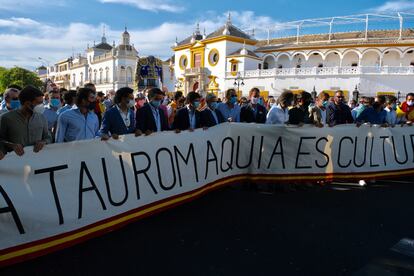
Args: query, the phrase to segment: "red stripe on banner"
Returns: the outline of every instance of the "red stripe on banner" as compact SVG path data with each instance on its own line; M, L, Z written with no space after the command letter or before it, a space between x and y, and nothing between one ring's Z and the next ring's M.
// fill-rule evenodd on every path
M400 170L371 173L352 173L306 174L280 174L276 175L262 174L251 175L245 174L227 177L205 185L197 189L154 202L126 212L100 221L75 230L32 242L0 250L0 256L27 249L61 239L108 223L116 220L171 201L183 197L189 196L189 197L162 207L153 210L111 226L88 233L78 238L29 253L10 258L0 261L0 267L6 266L38 257L65 248L118 229L130 223L196 199L211 191L224 186L242 182L275 184L292 182L297 183L315 181L316 177L320 180L342 180L363 179L367 180L372 179L383 179L403 176L414 175L414 169L408 169L404 170Z

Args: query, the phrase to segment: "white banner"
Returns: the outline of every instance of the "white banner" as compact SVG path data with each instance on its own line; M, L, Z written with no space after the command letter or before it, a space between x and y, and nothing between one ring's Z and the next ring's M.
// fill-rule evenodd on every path
M210 190L227 184L247 181L261 183L276 183L339 179L363 179L393 177L414 174L414 127L386 128L348 125L329 128L317 128L312 126L296 127L228 123L206 130L179 133L165 132L146 137L122 136L119 141L112 140L105 142L94 140L48 145L39 153L33 153L31 148L25 148L25 154L22 158L10 153L0 163L0 265L6 265L62 248L106 232L153 213L193 199Z

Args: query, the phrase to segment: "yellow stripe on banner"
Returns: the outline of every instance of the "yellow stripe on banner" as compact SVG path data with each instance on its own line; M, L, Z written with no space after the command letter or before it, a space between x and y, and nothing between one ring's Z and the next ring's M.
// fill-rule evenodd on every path
M96 232L144 215L157 210L197 196L207 191L218 187L227 184L227 183L246 179L255 181L266 180L275 180L279 181L288 180L318 180L322 177L343 179L360 179L376 177L395 176L405 175L414 173L414 169L402 172L389 172L366 174L357 174L359 175L347 174L321 175L304 175L278 176L272 175L266 176L262 175L258 176L237 176L224 180L218 182L210 186L207 186L195 192L179 197L170 200L147 208L134 213L85 230L62 238L47 242L23 249L11 252L0 256L0 262L5 261L49 248L79 239L85 236Z

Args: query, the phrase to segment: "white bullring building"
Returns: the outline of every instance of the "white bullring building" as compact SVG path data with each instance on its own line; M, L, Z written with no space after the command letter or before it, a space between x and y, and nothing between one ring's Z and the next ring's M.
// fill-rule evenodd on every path
M285 89L296 91L325 91L329 93L340 89L350 96L356 88L361 95L393 94L402 96L409 92L414 92L414 30L404 26L404 15L398 14L397 16L367 15L306 20L282 24L278 28L288 27L295 28L296 35L284 37L271 38L269 29L267 39L259 40L234 26L229 17L225 25L208 35L201 35L198 26L192 36L174 45L175 60L174 69L176 81L176 89L188 92L196 89L214 92L220 95L228 88L238 88L240 95L247 95L251 87L258 87L266 98L269 95L277 96ZM348 22L354 20L364 25L365 31L333 32L333 23L342 21ZM369 26L377 18L384 19L399 20L400 28L380 30L371 30ZM329 26L329 32L318 34L300 34L302 29L308 22Z

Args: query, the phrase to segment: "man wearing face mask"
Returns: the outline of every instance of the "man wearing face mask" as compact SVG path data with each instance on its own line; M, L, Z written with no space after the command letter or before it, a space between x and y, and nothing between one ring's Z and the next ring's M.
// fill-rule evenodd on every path
M327 108L328 104L329 94L324 92L321 92L316 99L316 101L315 106L311 107L310 108L309 112L310 116L310 118L315 126L320 127L326 126L328 122L329 115L329 111Z
M262 124L266 122L267 109L263 106L260 96L260 90L257 88L252 88L249 93L250 97L250 103L245 106L241 107L240 118L240 122L253 123L251 122Z
M90 139L93 139L99 135L99 121L97 116L94 112L96 100L96 96L94 91L88 88L80 88L77 93L76 98L76 106L71 109L64 112L58 118L55 143L60 143L67 142Z
M45 144L51 142L51 137L48 131L48 127L46 118L42 114L44 110L43 101L43 93L38 88L31 86L27 86L19 93L19 98L21 105L20 109L13 110L0 116L0 160L4 157L7 152L14 151L17 155L22 156L24 153L24 146L34 146L33 151L38 152L43 148Z
M232 122L240 122L240 107L237 103L237 94L235 90L233 89L228 89L226 92L225 99L226 97L226 102L224 103L220 103L217 108L222 114L227 121Z
M141 92L139 92L135 97L135 111L136 111L144 106L145 102L146 102L146 98L144 94Z
M4 108L0 110L0 115L1 115L10 111L19 109L21 105L20 106L20 102L18 98L19 94L19 90L18 90L14 88L10 88L6 90L4 94L5 108Z
M394 126L398 123L397 118L396 110L397 108L397 103L396 105L397 100L396 97L392 96L386 96L385 102L385 106L387 106L383 109L387 112L386 118L386 121L389 126Z
M294 96L292 92L288 90L285 90L279 97L277 101L277 104L274 104L269 111L267 115L266 125L267 124L278 124L276 125L284 124L288 123L289 119L289 107L292 106Z
M46 118L48 122L48 128L52 135L53 136L55 128L56 128L57 118L58 117L57 112L58 110L61 106L61 95L59 90L54 90L49 93L49 103L45 108L45 110L43 114Z
M192 91L187 94L186 101L187 102L186 106L178 110L174 119L173 127L177 132L187 130L193 131L195 129L201 127L200 121L201 117L200 112L198 109L200 105L200 101L201 97L199 93Z
M135 132L135 121L133 112L133 108L135 104L133 93L133 89L127 87L123 87L116 91L115 95L114 100L115 105L104 113L102 124L100 131L102 140L108 140L111 135L113 139L118 139L118 135L123 135L133 133Z
M217 101L217 97L212 93L211 93L206 96L206 101L207 107L201 112L200 117L200 123L201 127L206 128L212 127L221 123L225 122L225 120L223 116L219 110L217 110L218 103Z
M404 119L409 123L413 121L414 121L414 93L408 93L406 96L406 101L404 101L401 105L401 109L405 114Z
M160 107L161 104L164 98L164 92L157 88L151 88L147 90L147 95L149 102L145 103L143 107L137 110L136 115L136 126L135 135L138 136L143 135L141 134L149 135L154 132L158 132L168 130L168 123L164 111Z

